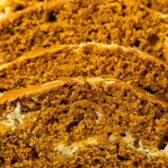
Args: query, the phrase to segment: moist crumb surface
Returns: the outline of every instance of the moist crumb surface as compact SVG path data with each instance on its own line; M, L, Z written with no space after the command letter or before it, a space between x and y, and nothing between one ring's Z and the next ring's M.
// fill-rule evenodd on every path
M37 84L41 84L47 82L59 79L65 77L75 77L79 76L86 77L111 77L116 78L143 88L152 94L157 96L165 101L168 101L168 68L167 64L155 58L137 50L130 48L123 47L115 44L108 45L97 43L84 43L79 45L68 45L56 46L52 48L45 49L41 48L35 52L31 52L10 63L6 64L0 66L0 88L5 91L14 88L19 88Z
M47 83L43 85L10 91L5 93L0 99L0 142L0 162L3 167L7 166L18 167L42 167L46 166L65 167L88 167L93 166L102 167L143 167L147 166L154 167L166 167L167 163L167 123L167 119L168 104L161 101L153 96L147 95L145 91L115 79L110 79L94 78L85 80L81 78L75 79L66 79L55 82ZM12 115L11 109L16 109L19 104L20 113L25 115L23 122L14 122L14 126L3 123L7 120L7 116ZM11 129L15 127L14 131Z
M25 52L36 49L40 47L48 47L57 44L74 44L93 41L94 42L98 42L110 44L113 42L126 46L134 47L146 52L160 59L167 60L167 19L161 15L154 11L149 9L142 5L131 0L127 1L121 0L114 1L108 0L102 1L88 0L84 1L80 0L70 0L66 1L54 1L46 3L41 3L20 12L18 12L1 21L0 26L0 39L1 37L0 46L0 54L3 59L2 63L9 62L21 55Z

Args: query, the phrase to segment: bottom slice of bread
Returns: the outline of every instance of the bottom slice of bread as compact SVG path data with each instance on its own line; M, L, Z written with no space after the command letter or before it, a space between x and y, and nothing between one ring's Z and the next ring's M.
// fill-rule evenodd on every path
M78 168L85 167L165 167L168 165L168 139L167 137L168 127L167 123L168 119L168 104L163 102L141 89L115 79L92 78L85 80L82 78L75 78L73 79L65 79L23 89L14 90L4 93L0 98L0 163L1 167L74 167Z

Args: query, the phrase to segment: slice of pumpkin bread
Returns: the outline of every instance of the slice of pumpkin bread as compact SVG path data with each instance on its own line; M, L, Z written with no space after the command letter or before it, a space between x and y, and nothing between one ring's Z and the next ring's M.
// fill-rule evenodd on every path
M0 99L0 162L3 167L9 166L14 167L40 167L51 166L62 167L79 167L80 164L85 167L94 165L105 166L111 166L111 163L115 167L120 166L127 167L135 164L141 167L146 166L158 166L165 167L167 164L168 150L167 152L168 112L168 104L163 102L141 89L115 79L111 79L93 78L85 80L81 78L76 78L72 79L65 79L23 89L13 90L5 93Z
M45 47L52 46L56 44L73 44L91 41L111 44L112 40L116 43L137 48L164 60L167 60L167 23L165 17L152 10L149 9L142 5L131 0L126 1L124 0L106 0L102 1L98 0L67 0L65 1L54 1L46 3L42 3L31 7L11 15L0 22L0 49L1 63L9 62L22 54L23 52L33 50L40 47Z
M75 77L79 76L86 77L95 77L99 76L104 77L110 77L117 78L135 85L142 87L151 93L167 101L168 101L168 66L163 62L153 57L139 51L131 48L127 48L120 46L116 44L107 45L96 43L85 43L78 45L68 45L56 46L51 48L43 49L39 49L35 52L31 52L24 55L12 62L0 66L0 86L1 92L9 89L16 88L26 87L31 85L40 84L51 81L59 79L63 77Z

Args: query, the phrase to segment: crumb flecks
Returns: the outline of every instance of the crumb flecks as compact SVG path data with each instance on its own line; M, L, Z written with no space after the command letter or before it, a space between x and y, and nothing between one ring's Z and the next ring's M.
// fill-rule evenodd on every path
M111 81L106 81L106 84L109 85L110 84L114 84L115 82L115 80L109 80Z
M79 145L70 145L62 144L58 144L57 147L58 153L60 153L64 155L69 155L67 156L71 155L78 150L79 147L82 147Z
M168 155L168 142L163 151L167 153Z
M95 111L98 117L98 120L102 115L103 117L103 114L97 111Z
M156 157L161 156L166 156L164 155L168 156L168 143L164 149L155 151L155 150L149 148L145 148L142 143L141 140L137 141L138 145L138 147L134 145L134 143L136 139L134 138L133 137L131 134L127 133L125 135L127 136L123 137L122 136L122 140L131 147L135 148L139 151L146 154L148 156L152 156Z
M95 109L94 113L95 111L96 121L97 125L98 123L101 124L101 119L103 115L104 114L97 109Z
M4 60L2 56L0 56L0 63L4 62ZM0 13L0 18L2 18L6 16L2 14L2 16Z
M38 100L38 98L34 97L32 97L32 101L33 99L36 103Z
M128 133L127 134L126 132L125 137L123 137L123 139L128 145L133 146L133 143L135 139Z
M115 142L119 141L119 136L117 136L113 134L112 133L109 137L108 141L110 142L117 143Z
M2 97L4 93L2 92L0 92L0 97Z
M135 147L134 143L135 139L128 133L124 134L126 135L125 137L114 135L115 134L110 135L109 139L107 140L111 143L116 143L122 140L125 143L130 147L135 149L139 151L140 152L145 153L145 155L154 157L163 156L168 156L168 145L164 148L166 149L155 151L153 150L148 148L144 148L140 140L139 143L139 147ZM57 144L57 147L55 148L60 154L65 155L71 156L81 148L87 145L98 145L99 143L96 139L96 137L90 137L86 140L84 140L77 142L75 142L71 144L67 144L63 143ZM108 145L107 143L106 145Z
M86 143L90 145L97 145L98 143L96 139L96 138L91 137L87 139Z
M22 111L20 102L17 102L16 105L17 106L13 108L10 113L6 115L6 120L4 120L0 122L2 124L7 124L5 125L14 127L17 125L21 125L25 116L26 115L22 114Z
M0 19L2 19L6 17L6 14L0 13ZM0 63L4 61L2 60L0 56Z
M91 137L90 137L86 140L84 140L79 142L75 142L71 144L67 144L63 143L65 144L61 143L57 144L55 150L59 151L58 152L58 153L62 153L61 154L70 156L74 153L80 148L83 146L88 145L97 145L98 143L96 139L97 138Z

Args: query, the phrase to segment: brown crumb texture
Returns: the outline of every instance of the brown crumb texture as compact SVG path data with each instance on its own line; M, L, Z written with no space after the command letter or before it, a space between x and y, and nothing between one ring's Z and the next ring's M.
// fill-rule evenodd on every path
M32 6L36 4L38 2L44 2L53 1L51 0L2 0L2 2L0 2L0 12L5 13L6 13L6 8L9 8L9 11L10 13L22 10L30 6ZM166 0L140 0L136 1L152 9L156 10L165 14L168 14L168 1Z
M28 86L36 84L40 84L44 83L48 81L52 81L58 78L59 77L64 76L68 77L72 76L75 71L75 60L76 52L71 48L73 47L65 47L59 47L58 46L56 50L44 50L40 53L36 52L28 59L24 59L29 57L25 56L12 64L11 69L12 70L10 74L9 73L10 68L7 68L2 74L1 72L1 77L4 79L8 79L8 82L4 83L4 87L0 88L3 90L4 89L8 89L8 87L13 88L18 87L16 88ZM34 55L37 57L33 57Z
M146 92L118 80L110 79L93 78L85 80L81 78L66 79L49 83L39 86L33 86L29 88L6 92L0 99L0 162L3 167L9 166L14 167L42 167L47 166L54 167L88 167L92 166L101 167L136 167L166 167L168 151L167 150L167 134L168 128L166 123L168 118L168 104L158 100L152 96L145 94Z
M22 10L29 6L34 5L36 3L41 1L41 2L44 0L1 0L0 3L0 15L1 13L3 14L7 14Z
M153 9L163 13L166 14L168 14L168 1L166 0L137 0L137 2L141 3L146 6Z
M133 46L164 60L167 60L167 24L166 19L156 12L147 8L144 6L131 0L127 1L121 0L107 0L103 1L97 0L88 0L84 1L80 0L68 0L66 1L60 1L44 3L39 4L17 13L1 21L0 26L0 49L1 63L9 62L19 56L24 52L40 47L45 47L52 46L55 44L68 44L92 41L106 43L110 44L112 41L125 46Z
M52 48L44 49L37 50L36 52L31 52L24 55L18 59L7 64L1 65L0 70L0 81L1 79L0 87L1 91L5 91L13 88L17 88L26 87L31 85L40 84L51 81L59 79L65 77L75 77L80 76L85 77L113 77L138 86L143 88L152 94L168 102L168 68L167 64L141 52L130 48L126 48L115 44L109 45L104 45L97 43L85 43L80 45L68 45L56 46Z

